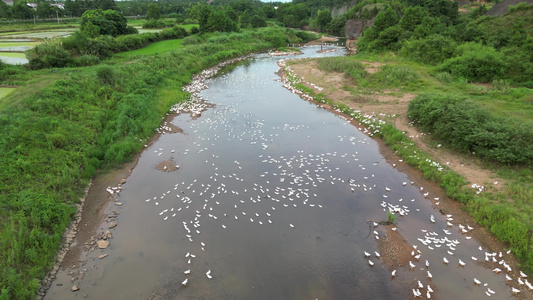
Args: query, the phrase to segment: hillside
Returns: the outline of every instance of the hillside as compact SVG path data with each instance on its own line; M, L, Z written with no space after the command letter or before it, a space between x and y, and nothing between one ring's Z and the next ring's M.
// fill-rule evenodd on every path
M522 3L533 4L533 0L504 0L498 3L487 12L486 15L491 16L500 16L500 17L504 15L508 12L508 7L512 5L516 5L520 3Z

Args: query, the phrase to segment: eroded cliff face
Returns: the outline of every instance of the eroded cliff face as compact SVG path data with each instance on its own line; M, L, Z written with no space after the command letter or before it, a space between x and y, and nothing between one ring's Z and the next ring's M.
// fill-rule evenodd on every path
M504 15L508 12L508 7L511 5L516 5L520 3L524 2L527 4L533 4L533 0L503 0L492 7L486 14L486 15L493 16L498 16L500 17Z
M362 33L365 28L373 25L373 20L375 19L368 20L364 20L350 19L346 21L345 30L345 34L348 39L358 39L361 37Z

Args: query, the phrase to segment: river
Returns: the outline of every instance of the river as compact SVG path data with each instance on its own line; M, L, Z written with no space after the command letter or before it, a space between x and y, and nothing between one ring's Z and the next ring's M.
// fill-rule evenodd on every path
M447 227L447 219L435 206L435 201L381 155L377 143L345 119L301 98L284 88L277 75L279 58L260 54L222 71L206 83L208 87L200 93L213 106L196 118L182 113L171 122L183 131L163 134L145 149L116 199L122 206L110 205L107 212L118 211L117 227L113 229L109 248L84 253L82 268L73 270L63 266L45 299L382 299L410 299L420 280L424 287L419 289L425 299L430 284L435 299L486 299L489 288L497 299L513 298L503 278L470 257L485 260L485 252L476 241L459 232L457 224ZM386 232L383 226L372 223L387 220L388 208L396 208L396 232L402 235L408 245L415 245L422 257L410 259L417 266L397 268L397 277L391 277L391 268L376 256L379 240ZM343 51L318 54L319 47L302 48L306 57L342 55ZM171 172L155 166L165 161L178 165L178 169ZM480 287L473 283L474 276L481 281ZM80 291L71 292L72 285L76 285ZM465 267L458 264L459 258L466 263ZM449 264L443 264L443 257L447 257ZM429 269L433 279L426 277Z

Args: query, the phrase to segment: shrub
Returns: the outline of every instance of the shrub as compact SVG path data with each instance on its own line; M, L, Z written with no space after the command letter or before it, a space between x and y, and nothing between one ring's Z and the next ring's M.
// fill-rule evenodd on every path
M97 70L97 77L100 82L100 83L113 86L115 82L115 75L114 71L112 67L107 65L102 65L104 66L100 66Z
M512 120L497 118L491 115L473 102L467 101L463 98L449 95L423 94L418 96L409 103L408 110L410 118L418 123L424 129L432 133L444 143L453 149L466 153L472 153L484 159L506 164L528 163L533 164L533 131L526 125Z
M495 79L499 79L505 75L506 67L506 63L504 55L491 47L483 46L476 43L467 43L457 47L457 51L461 55L444 61L436 70L440 71L448 72L455 77L463 77L470 81L477 82L490 82Z
M446 84L446 83L450 83L453 79L453 78L449 73L445 72L440 72L436 74L435 73L435 78L440 82Z
M200 44L204 42L204 39L201 37L197 35L193 35L185 38L184 39L182 44L185 45L193 45Z
M435 65L441 63L447 59L452 58L457 47L456 43L451 38L443 36L439 34L429 35L427 38L409 40L405 43L400 51L400 55L422 63L431 64Z
M416 81L420 78L419 74L417 72L406 66L384 65L381 70L373 75L375 79L380 83L387 86L396 86L407 85Z
M79 64L82 66L86 66L97 65L100 61L100 60L97 56L91 55L83 55L79 57Z
M262 39L263 40L269 43L274 47L281 47L286 46L289 42L289 41L286 35L282 32L276 29L272 28L267 28L263 33L261 37Z

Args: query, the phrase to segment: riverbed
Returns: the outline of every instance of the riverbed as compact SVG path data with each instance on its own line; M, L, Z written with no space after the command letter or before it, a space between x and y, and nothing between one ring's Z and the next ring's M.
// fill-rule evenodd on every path
M110 217L103 223L96 238L85 247L92 250L81 253L75 266L63 265L47 294L46 299L312 299L409 299L418 291L425 299L428 293L435 299L484 299L491 295L498 299L513 298L502 274L495 274L484 260L505 261L509 255L489 252L467 232L477 230L475 224L464 224L466 232L462 233L457 221L439 212L438 202L445 196L430 191L422 182L410 178L382 155L377 142L365 134L349 120L301 98L284 87L277 74L279 57L259 54L221 70L217 76L207 80L199 96L211 106L198 115L180 114L171 119L172 128L147 145L121 189L110 189L113 197L105 213ZM403 262L385 263L382 241L392 235L412 251ZM331 47L334 52L318 53L319 47L302 47L303 57L343 55L342 49ZM95 243L107 229L107 248L99 249ZM388 213L395 214L395 224L386 226L379 222L388 220ZM108 230L111 221L119 224Z

